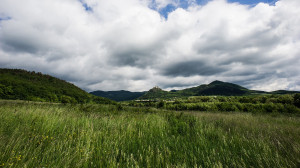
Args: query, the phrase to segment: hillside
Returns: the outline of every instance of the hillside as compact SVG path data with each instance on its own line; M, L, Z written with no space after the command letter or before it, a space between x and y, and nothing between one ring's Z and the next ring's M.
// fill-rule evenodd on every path
M245 88L235 84L219 81L215 81L207 85L201 85L197 87L183 90L182 93L188 94L186 93L191 93L196 96L209 95L218 95L229 96L233 96L249 94L251 91Z
M176 93L165 91L160 88L156 86L154 87L144 94L143 96L139 97L139 99L154 99L158 98L163 99L167 99L172 97L176 97Z
M107 98L113 100L118 101L122 101L133 100L145 94L145 92L132 92L123 90L117 91L102 91L98 90L100 91L94 91L89 93L92 94L96 96L99 96Z
M107 99L101 97L97 97L90 94L81 89L74 85L63 80L47 75L43 74L39 72L31 72L19 69L0 69L0 99L10 99L21 100L40 101L55 102L70 103L86 103L90 102L99 103L111 103L111 101Z
M222 96L239 96L257 94L289 94L300 93L296 91L286 91L282 90L278 91L270 92L251 90L248 89L238 85L226 82L218 81L214 81L209 84L206 84L200 85L196 87L179 90L166 91L162 90L161 89L155 92L151 91L154 89L149 90L146 94L140 97L139 99L163 99L170 98L168 99L179 97L200 96L209 96L213 95Z
M276 91L271 92L269 93L276 94L291 94L300 93L297 91L290 91L282 90L278 90Z

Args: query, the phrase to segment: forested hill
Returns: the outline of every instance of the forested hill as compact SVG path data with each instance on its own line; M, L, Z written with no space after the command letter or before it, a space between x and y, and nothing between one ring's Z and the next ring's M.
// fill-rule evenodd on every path
M33 101L61 102L64 103L88 103L92 102L97 103L112 103L112 101L105 98L95 96L88 93L74 85L63 80L47 75L43 74L39 72L30 72L25 70L17 69L0 69L0 99L28 100Z
M155 87L151 89L144 95L139 98L140 99L157 99L176 98L180 97L199 96L208 96L212 95L227 96L240 96L244 95L263 94L289 94L300 93L296 91L288 91L282 90L271 92L260 91L252 90L245 88L236 84L225 82L219 81L215 81L208 84L203 84L196 87L189 88L181 90L179 90L165 91L161 89L157 89L157 87Z
M133 100L145 94L147 92L133 92L122 90L118 91L97 91L89 92L92 94L96 96L99 96L108 98L112 100L119 101Z
M167 98L183 97L194 96L201 96L214 95L231 96L235 96L249 94L257 91L252 91L238 85L230 83L219 81L215 81L209 84L203 84L196 87L189 88L181 90L173 90L169 92L161 89L157 89L153 88L149 90L146 94L139 98L142 99L146 99Z

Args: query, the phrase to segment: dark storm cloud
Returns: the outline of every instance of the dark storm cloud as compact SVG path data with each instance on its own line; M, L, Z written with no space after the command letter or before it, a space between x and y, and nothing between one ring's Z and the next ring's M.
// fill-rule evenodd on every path
M205 63L202 61L197 60L193 60L191 61L180 62L173 64L169 65L163 69L162 70L162 74L168 76L182 76L186 77L198 75L207 76L218 74L219 74L227 69L223 67L219 67L218 65L209 65Z

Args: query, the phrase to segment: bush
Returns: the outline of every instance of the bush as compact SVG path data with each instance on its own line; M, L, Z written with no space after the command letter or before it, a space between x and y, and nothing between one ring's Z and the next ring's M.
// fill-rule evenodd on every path
M300 108L300 93L298 93L294 95L294 104L296 107Z
M164 101L161 100L157 105L157 108L163 108L165 104Z
M289 113L300 113L300 109L293 105L286 104L285 106L284 104L284 112Z
M261 104L257 104L245 103L247 104L243 104L243 110L241 111L245 112L249 112L256 113L264 111L262 109L262 105Z
M277 110L276 111L276 106L272 103L267 103L269 104L264 104L263 107L264 112L271 113L272 112L276 112Z
M76 101L75 98L68 96L63 95L62 97L61 95L61 103L65 104L69 103L73 103L71 104L76 103L78 102Z
M290 95L283 95L279 97L278 98L277 103L286 104L293 104L294 98Z
M230 103L224 102L226 103L220 103L216 104L216 105L218 109L218 111L224 111L228 112L233 111L238 111L238 109L235 105L234 103Z
M120 111L124 109L122 105L121 104L117 104L117 111Z

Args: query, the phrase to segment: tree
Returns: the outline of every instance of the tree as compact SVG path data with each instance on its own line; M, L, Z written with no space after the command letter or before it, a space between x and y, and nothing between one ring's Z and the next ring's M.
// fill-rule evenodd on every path
M2 84L0 84L0 98L9 98L9 96L13 94L13 90L11 86L6 86Z
M163 108L165 104L163 100L162 100L157 104L157 108Z
M63 104L72 103L73 103L72 98L70 96L62 95L61 97L61 101Z
M300 107L300 94L298 93L294 95L294 105L298 107L299 109Z

